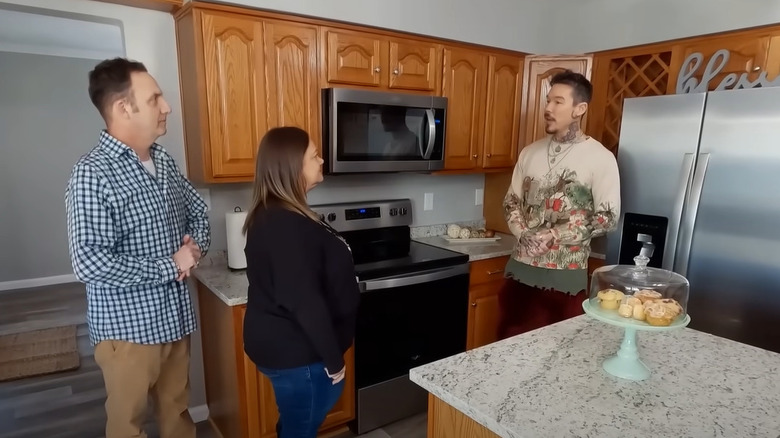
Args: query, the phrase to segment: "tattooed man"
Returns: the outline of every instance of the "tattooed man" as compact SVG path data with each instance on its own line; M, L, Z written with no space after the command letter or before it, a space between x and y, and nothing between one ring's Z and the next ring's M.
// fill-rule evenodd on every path
M583 75L566 70L553 76L543 119L547 136L525 147L519 155L503 205L506 220L511 231L518 240L514 252L507 265L505 275L511 279L507 283L502 329L504 337L530 330L581 314L581 303L587 296L587 268L591 239L612 230L616 225L620 212L620 194L618 169L614 155L596 140L584 134L581 129L582 119L588 108L592 93L592 85Z

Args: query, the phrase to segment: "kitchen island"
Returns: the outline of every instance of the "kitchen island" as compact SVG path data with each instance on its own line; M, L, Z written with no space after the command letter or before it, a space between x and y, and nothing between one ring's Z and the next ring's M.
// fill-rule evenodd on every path
M429 392L428 438L477 438L596 437L603 438L654 437L758 437L777 438L780 434L780 383L776 377L780 368L780 354L767 351L687 328L670 332L643 332L638 335L640 355L652 372L648 380L637 382L618 379L602 370L602 361L616 352L623 337L623 331L583 315L410 370L410 379Z

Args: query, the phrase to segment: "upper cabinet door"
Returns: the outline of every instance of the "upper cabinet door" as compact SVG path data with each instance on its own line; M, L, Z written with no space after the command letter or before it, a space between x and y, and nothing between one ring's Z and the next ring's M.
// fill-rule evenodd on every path
M582 74L590 80L592 65L592 56L527 56L525 60L521 117L524 123L521 127L521 140L520 149L546 136L543 117L546 104L546 97L551 87L550 83L553 76L568 69ZM587 113L585 114L582 128L586 133Z
M521 101L523 61L521 57L495 54L489 57L486 117L486 127L484 147L483 168L491 168L512 167L516 160L519 148L520 105Z
M378 87L383 81L387 74L387 66L382 64L382 60L387 58L387 41L369 34L323 28L323 32L327 47L325 58L327 69L326 82Z
M438 90L441 76L441 47L435 44L411 40L394 39L389 41L389 60L388 64L389 88L431 91Z
M676 46L673 50L674 54L670 70L673 79L666 93L671 94L676 93L678 79L681 68L690 73L690 65L683 67L683 63L688 56L694 53L701 53L703 61L689 77L696 78L697 83L701 83L707 64L718 50L725 49L729 50L729 59L716 75L709 80L708 90L712 91L721 83L726 76L733 73L739 78L744 72L751 82L755 82L762 71L770 72L777 71L777 67L773 65L767 65L771 36L767 35L763 36L752 35L745 37L732 37L710 38ZM770 74L767 79L773 80L774 76Z
M202 16L202 29L203 33L206 99L212 172L212 177L251 177L254 173L256 154L260 139L268 129L264 114L265 102L264 79L262 22L251 17L204 12Z
M265 36L265 50L268 105L267 117L269 126L294 126L302 128L308 132L317 145L320 141L320 103L318 78L317 45L318 32L316 26L286 22L268 21L264 23Z
M445 168L449 170L460 169L471 169L476 167L482 151L482 141L485 124L485 101L488 73L488 55L474 50L455 48L445 48L444 56L443 96L448 98L448 106L446 120Z

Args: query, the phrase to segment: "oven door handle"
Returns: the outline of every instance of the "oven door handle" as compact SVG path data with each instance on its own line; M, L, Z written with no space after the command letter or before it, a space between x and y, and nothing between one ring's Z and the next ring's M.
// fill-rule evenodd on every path
M372 291L392 288L419 284L448 278L469 273L469 264L463 264L452 267L440 268L419 272L409 275L395 276L363 281L359 283L360 292Z

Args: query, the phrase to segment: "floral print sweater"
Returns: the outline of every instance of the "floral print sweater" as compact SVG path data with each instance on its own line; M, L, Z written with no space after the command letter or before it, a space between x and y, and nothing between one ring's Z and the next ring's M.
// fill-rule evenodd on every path
M505 218L511 231L519 239L512 257L523 264L551 269L586 269L591 239L614 229L620 214L620 188L618 168L614 155L596 140L589 137L576 144L557 144L548 136L524 148L520 153L504 203ZM523 242L527 238L549 229L555 236L545 254L537 256L530 254Z

